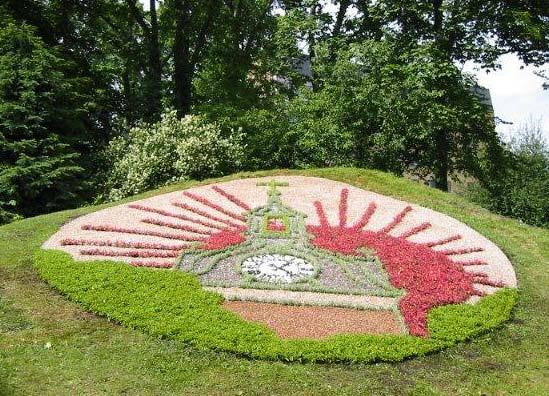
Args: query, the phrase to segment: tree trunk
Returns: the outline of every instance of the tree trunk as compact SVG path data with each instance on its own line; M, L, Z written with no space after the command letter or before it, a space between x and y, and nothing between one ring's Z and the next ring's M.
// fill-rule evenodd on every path
M160 114L162 110L162 74L161 55L159 39L158 20L156 8L156 0L150 0L150 17L151 27L148 39L149 65L149 105L151 119L158 120Z
M191 108L192 90L192 84L193 66L190 61L190 52L188 39L185 30L185 26L187 22L187 10L179 8L177 16L174 43L173 47L174 65L175 103L175 107L179 116L182 117L189 113Z
M340 36L343 25L344 20L347 10L351 4L351 0L342 0L340 3L338 12L337 13L336 18L332 32L332 40L330 44L330 60L335 63L336 57L337 47L338 43L337 40Z
M314 92L318 91L319 85L313 69L313 63L315 59L316 54L315 50L316 42L314 32L310 32L308 35L309 58L311 69L311 81L312 91ZM319 7L323 7L317 2L311 5L311 10L310 12L312 17L316 20L317 16L319 12Z
M220 9L221 4L219 0L209 0L203 22L197 32L196 38L191 34L195 16L188 1L181 1L175 2L176 23L175 24L175 35L173 47L174 67L175 101L175 105L178 115L182 117L189 113L191 109L192 97L192 84L196 66L200 61L202 55L208 41L208 37L213 23L217 16ZM193 37L193 45L191 48L191 42L189 37Z
M448 191L448 149L449 151L447 135L444 130L437 131L436 140L436 160L434 166L434 175L435 187L439 189L444 191Z
M447 133L445 130L440 130L436 132L436 155L434 167L434 175L435 187L444 191L448 191L448 173L449 151L449 145ZM433 10L433 29L435 44L440 51L446 55L448 49L443 34L443 13L442 6L443 0L432 0Z
M147 121L157 121L162 110L162 105L161 101L162 97L162 74L161 55L158 28L158 20L156 8L156 0L150 0L150 27L140 9L136 6L136 0L127 0L126 3L129 9L130 14L138 25L140 26L143 32L147 54L147 64L145 80L145 89L147 104L144 110L143 118Z

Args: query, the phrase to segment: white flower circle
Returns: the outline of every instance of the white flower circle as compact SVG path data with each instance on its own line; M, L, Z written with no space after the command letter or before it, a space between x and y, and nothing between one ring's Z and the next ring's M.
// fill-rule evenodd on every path
M264 254L266 255L255 256L247 258L242 264L241 268L243 273L254 276L257 280L275 283L290 283L304 279L313 275L314 271L314 266L301 258L290 255L272 254Z

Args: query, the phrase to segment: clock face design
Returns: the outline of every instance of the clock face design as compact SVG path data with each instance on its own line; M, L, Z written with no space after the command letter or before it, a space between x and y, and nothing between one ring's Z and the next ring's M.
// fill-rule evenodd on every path
M292 255L284 255L276 254L266 254L258 256L252 256L244 260L241 266L243 274L253 275L255 281L262 281L274 283L291 283L301 281L312 276L315 272L314 266L303 259Z
M461 303L475 303L484 296L505 287L516 287L516 279L510 262L494 244L464 224L440 213L331 180L299 176L242 179L170 193L99 211L72 221L46 242L45 247L65 250L78 259L112 259L138 266L185 271L196 275L204 287L221 294L227 299L277 304L386 310L397 313L402 332L428 338L427 315L436 306Z

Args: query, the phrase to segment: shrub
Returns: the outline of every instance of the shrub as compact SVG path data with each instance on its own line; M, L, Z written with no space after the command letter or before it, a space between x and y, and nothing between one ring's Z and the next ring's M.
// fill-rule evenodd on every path
M145 124L131 129L127 135L112 139L105 156L111 161L111 168L107 183L107 200L116 200L171 182L189 179L202 179L207 177L218 176L238 170L243 160L243 147L241 134L232 132L229 136L223 137L217 124L206 122L201 116L189 115L180 119L173 109L163 114L159 122L152 124Z
M508 163L502 177L498 179L488 180L483 183L474 183L469 186L468 193L470 198L491 210L500 214L517 218L526 223L549 228L549 146L543 136L539 122L532 120L518 127L513 134L513 138L509 144L509 154Z

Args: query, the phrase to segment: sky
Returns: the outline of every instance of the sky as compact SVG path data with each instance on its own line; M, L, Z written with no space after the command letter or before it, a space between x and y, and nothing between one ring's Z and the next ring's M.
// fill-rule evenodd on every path
M527 121L531 118L540 122L545 138L549 141L549 90L543 90L542 86L543 80L533 73L535 69L531 67L525 67L521 70L521 63L515 54L507 54L500 58L501 69L488 73L477 69L473 63L466 63L463 70L474 74L477 78L480 86L489 88L495 115L507 122L513 122L513 125L505 125L501 124L496 127L498 131L506 140L510 137L517 126Z

